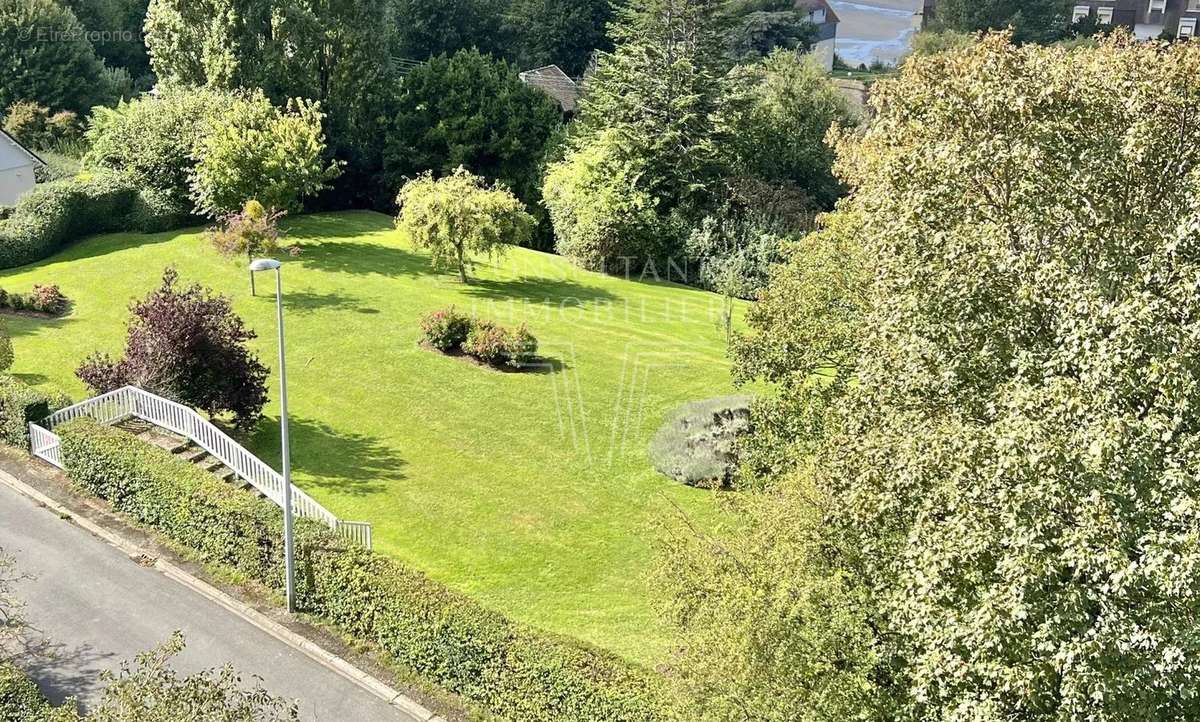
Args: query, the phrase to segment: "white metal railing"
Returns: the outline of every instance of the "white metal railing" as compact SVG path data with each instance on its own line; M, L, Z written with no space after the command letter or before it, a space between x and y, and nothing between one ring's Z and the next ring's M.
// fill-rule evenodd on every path
M58 425L86 415L106 424L113 424L131 417L138 418L187 438L252 485L279 506L283 506L284 481L281 475L192 409L133 386L127 386L59 411L37 424L30 425L32 451L35 455L63 469L59 437L51 432ZM293 512L299 516L318 519L343 536L371 549L371 527L369 523L342 521L293 484L292 489Z
M35 424L30 424L31 451L33 455L43 459L62 469L63 464L58 436Z

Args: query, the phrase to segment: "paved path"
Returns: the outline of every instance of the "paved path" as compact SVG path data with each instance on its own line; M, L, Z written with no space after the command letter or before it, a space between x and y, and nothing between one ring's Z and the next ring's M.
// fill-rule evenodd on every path
M34 578L18 583L17 594L27 605L24 613L29 622L54 644L57 659L49 661L25 660L20 663L54 701L75 694L85 706L100 697L99 671L118 668L120 662L161 643L177 628L183 631L188 646L173 665L184 674L232 663L246 679L257 674L271 693L301 702L301 719L349 722L384 720L417 721L229 611L153 569L140 566L116 548L7 487L0 484L0 548L15 559L18 571Z

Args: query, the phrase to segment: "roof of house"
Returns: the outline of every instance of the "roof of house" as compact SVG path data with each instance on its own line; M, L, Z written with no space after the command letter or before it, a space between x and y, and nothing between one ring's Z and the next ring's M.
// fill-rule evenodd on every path
M0 135L19 151L30 158L36 165L46 167L47 163L31 150L27 148L6 131L0 128Z
M823 9L826 13L826 23L839 23L840 19L826 0L795 0L795 9L810 12L820 9Z
M549 65L519 73L520 79L527 84L540 89L556 100L564 112L572 112L576 111L580 90L579 85L556 65Z

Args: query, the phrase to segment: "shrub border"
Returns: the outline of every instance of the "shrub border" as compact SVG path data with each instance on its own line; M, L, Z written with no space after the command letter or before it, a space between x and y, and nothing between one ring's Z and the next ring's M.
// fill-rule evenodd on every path
M391 558L354 546L309 519L297 524L298 602L301 609L355 637L375 643L397 662L501 716L522 720L600 720L648 722L673 717L663 678L653 672L578 641L540 631L512 621ZM204 561L225 564L274 589L282 589L282 515L275 504L231 486L162 450L90 419L79 419L58 427L67 473L76 485L110 502L113 507L198 553Z

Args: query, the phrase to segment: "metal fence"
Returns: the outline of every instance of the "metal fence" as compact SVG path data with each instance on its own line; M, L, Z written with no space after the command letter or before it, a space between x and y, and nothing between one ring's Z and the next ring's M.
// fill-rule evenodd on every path
M59 411L38 424L30 424L32 454L63 469L59 437L52 432L55 427L70 420L86 416L106 424L113 424L128 418L138 418L186 438L214 457L282 508L284 481L279 473L235 441L191 408L132 386L127 386ZM371 549L371 524L364 522L350 522L342 521L293 484L292 489L292 504L295 515L319 520L344 537Z

